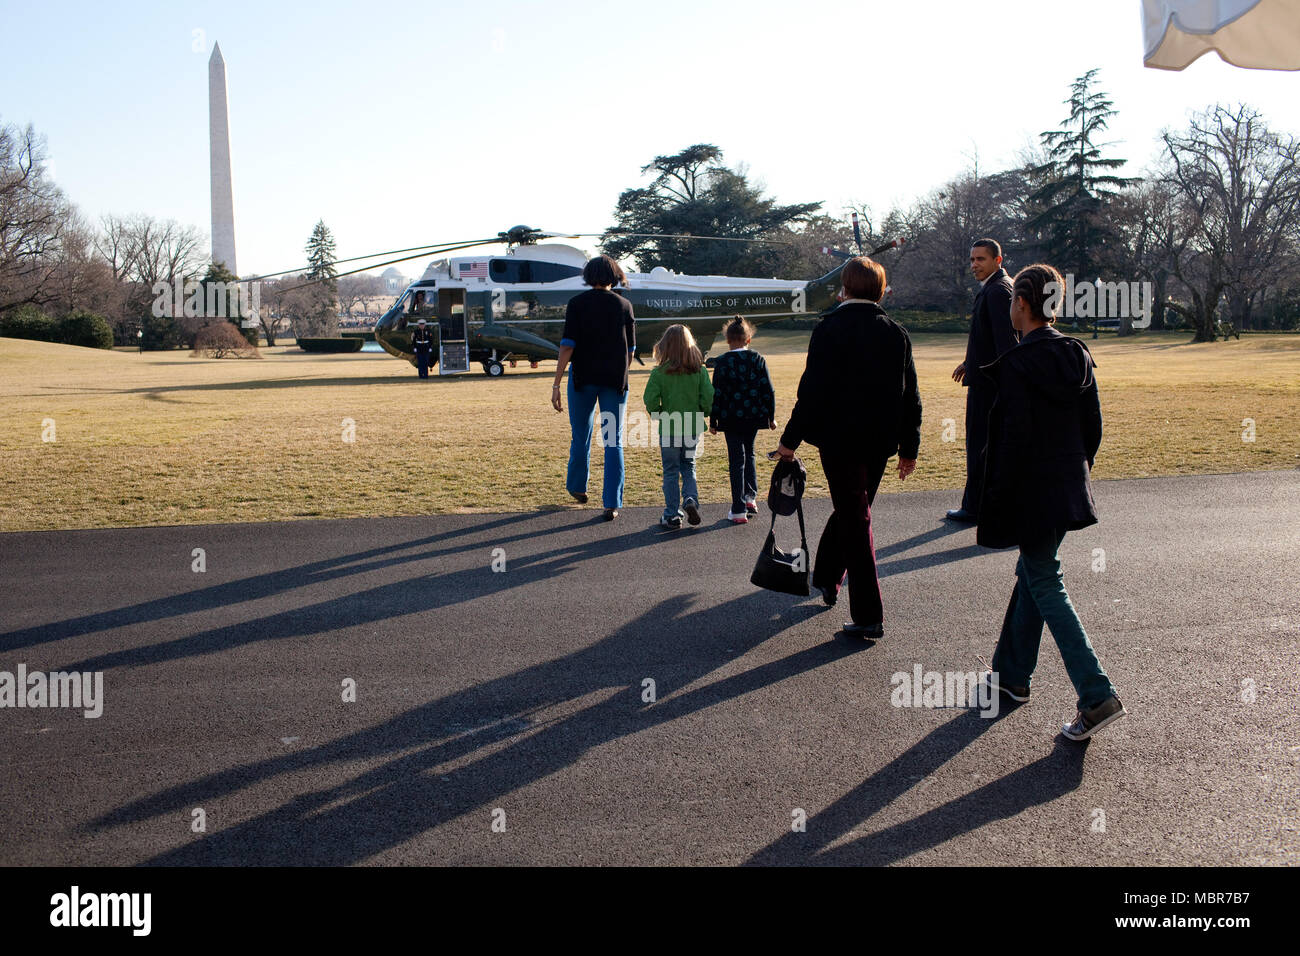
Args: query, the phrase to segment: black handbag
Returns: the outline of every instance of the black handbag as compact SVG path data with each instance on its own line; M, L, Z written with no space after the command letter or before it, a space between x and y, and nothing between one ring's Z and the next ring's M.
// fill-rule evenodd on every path
M798 500L796 509L801 533L801 547L793 552L784 552L776 547L774 529L777 514L773 510L770 530L751 575L751 583L765 589L798 596L806 597L810 595L810 583L811 569L809 560L802 501Z

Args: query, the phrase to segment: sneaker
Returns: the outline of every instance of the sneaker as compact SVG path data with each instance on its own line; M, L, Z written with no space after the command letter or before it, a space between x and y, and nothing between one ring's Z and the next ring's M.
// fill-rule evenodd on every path
M1069 739L1078 741L1089 738L1097 731L1128 714L1117 696L1112 696L1095 707L1078 711L1073 722L1063 725L1062 734Z
M606 508L603 514L603 519L606 521L614 521L619 515L618 509L612 508Z
M694 499L687 498L684 503L684 509L687 515L688 521L692 526L701 524L701 517L697 503Z
M748 521L748 513L741 511L743 512L729 512L727 518L734 524L746 524Z
M570 492L570 493L574 500L581 504L588 504L588 497L586 493L582 493Z
M665 529L670 530L679 530L682 526L681 518L674 516L675 517L661 519L660 526Z
M983 673L981 680L990 687L993 692L999 692L1019 703L1024 703L1030 701L1030 688L999 683L995 674L991 670Z
M749 498L745 498L744 503L745 511L749 514L754 515L758 515L758 508L755 499Z

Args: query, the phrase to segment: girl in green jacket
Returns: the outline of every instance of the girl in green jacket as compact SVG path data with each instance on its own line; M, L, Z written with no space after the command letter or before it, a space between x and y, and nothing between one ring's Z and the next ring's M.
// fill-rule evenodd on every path
M667 529L679 529L682 524L683 510L690 524L697 525L701 522L695 466L700 436L707 428L707 420L712 408L714 390L701 353L690 330L685 325L675 324L668 328L653 349L658 364L651 372L644 394L646 409L658 424L663 468L663 487L666 506L661 524Z

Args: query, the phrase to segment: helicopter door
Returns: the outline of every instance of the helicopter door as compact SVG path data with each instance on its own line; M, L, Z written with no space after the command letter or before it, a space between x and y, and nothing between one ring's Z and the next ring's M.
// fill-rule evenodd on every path
M439 361L439 375L445 375L469 372L469 358L464 300L465 290L461 288L439 289L438 309L440 332Z

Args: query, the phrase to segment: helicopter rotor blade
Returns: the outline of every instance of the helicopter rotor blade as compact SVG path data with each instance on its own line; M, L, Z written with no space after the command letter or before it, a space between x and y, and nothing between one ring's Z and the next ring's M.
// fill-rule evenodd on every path
M868 255L873 256L893 248L899 247L903 245L907 242L906 238L899 238L886 243L871 251Z
M324 282L329 281L393 264L426 257L430 253L426 251L413 255L374 264L332 276L314 279L308 281L283 290L274 290L274 294L279 295ZM439 252L447 252L489 244L495 244L502 240L494 239L471 241L444 247L437 250Z
M488 240L464 240L447 243L440 243L375 253L362 256L333 260L331 264L335 265L409 252L417 252L421 254L431 254L441 251L445 251L443 247L466 248L465 243L479 243L496 242L496 239ZM292 269L258 275L250 278L236 280L240 282L250 282L303 272L310 268L310 264ZM387 263L381 263L374 266L369 266L355 271L365 271L371 268L376 268Z
M601 234L578 234L584 237L615 238L631 237L642 238L655 238L689 240L742 242L766 244L792 245L792 241L774 240L751 238L711 236L701 236L689 234L669 234L609 231Z

